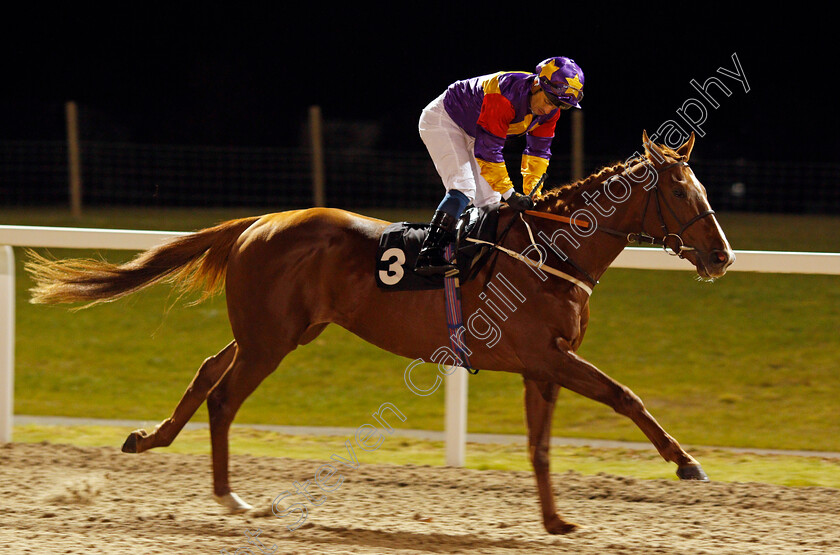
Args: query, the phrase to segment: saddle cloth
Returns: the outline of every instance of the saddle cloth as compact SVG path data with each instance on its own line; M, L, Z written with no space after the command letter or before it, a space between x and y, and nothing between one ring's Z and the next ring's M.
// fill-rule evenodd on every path
M380 289L388 291L402 291L444 289L444 275L424 276L417 275L413 269L423 242L429 231L429 223L419 223L399 222L388 225L380 238L379 246L377 250L375 275L377 284ZM468 237L494 242L496 237L500 203L484 207L468 207L460 218L456 226L456 238L453 245L456 250L456 259L461 284L475 277L483 264L488 258L492 247L477 244L466 241Z

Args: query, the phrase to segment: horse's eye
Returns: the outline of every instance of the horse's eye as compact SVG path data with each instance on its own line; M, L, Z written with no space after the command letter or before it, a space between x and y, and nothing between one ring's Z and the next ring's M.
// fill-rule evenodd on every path
M673 191L674 196L678 198L686 198L686 194L684 190L680 188L674 188Z

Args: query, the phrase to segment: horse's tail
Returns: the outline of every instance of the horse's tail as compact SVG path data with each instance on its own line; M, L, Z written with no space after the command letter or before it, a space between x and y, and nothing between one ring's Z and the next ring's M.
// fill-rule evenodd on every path
M49 260L31 250L25 267L35 281L30 302L38 304L68 303L90 301L81 308L117 299L164 280L177 285L183 294L200 289L202 294L197 303L220 291L224 283L228 258L235 240L259 218L251 217L231 221L174 239L145 251L123 264L114 264L99 260L85 259Z

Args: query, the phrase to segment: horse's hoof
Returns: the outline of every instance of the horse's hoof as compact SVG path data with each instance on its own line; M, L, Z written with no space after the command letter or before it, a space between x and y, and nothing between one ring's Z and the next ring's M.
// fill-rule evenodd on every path
M710 481L707 475L699 464L688 464L679 467L677 470L677 476L682 480L690 480L707 482Z
M121 451L125 453L138 453L138 437L141 437L144 432L143 430L136 430L131 432L127 438L122 446Z
M242 500L237 494L231 492L222 496L214 495L214 499L221 505L229 509L230 512L234 514L243 513L252 510L253 507Z
M571 533L579 528L578 524L571 523L566 521L557 515L556 514L544 522L545 527L548 533L558 535Z

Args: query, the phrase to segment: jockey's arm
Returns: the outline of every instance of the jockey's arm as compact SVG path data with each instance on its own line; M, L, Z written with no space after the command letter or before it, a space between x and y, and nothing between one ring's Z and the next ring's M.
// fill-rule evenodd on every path
M488 134L482 133L482 129L479 125L476 135L476 158L481 170L481 174L495 191L499 192L504 200L516 209L521 211L533 208L533 202L531 198L521 195L515 191L512 181L508 174L502 154L502 149L504 145L504 139ZM488 145L493 146L485 152L484 147ZM483 134L483 139L479 147L479 139Z
M474 154L479 166L481 174L493 190L497 191L506 199L514 192L513 184L508 174L503 155L503 150L510 124L514 117L514 111L509 101L500 94L487 94L484 99L476 128Z
M557 121L560 115L560 110L556 110L554 116L544 123L535 127L526 135L526 147L523 153L521 164L521 172L523 179L523 194L529 195L540 179L547 170L551 154L550 147L554 134Z
M523 193L529 196L533 189L537 184L542 176L547 171L549 160L540 156L525 154L522 155L521 172L523 179Z

